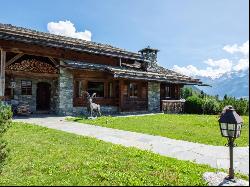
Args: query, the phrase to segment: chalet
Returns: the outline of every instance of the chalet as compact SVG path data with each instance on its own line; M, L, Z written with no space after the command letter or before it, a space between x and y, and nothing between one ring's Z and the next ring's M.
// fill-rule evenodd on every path
M158 112L164 109L174 112L180 112L182 108L183 103L180 97L180 89L185 85L203 85L200 80L188 77L162 67L157 64L157 54L158 50L148 47L141 50L137 53L131 52L108 45L62 36L37 31L5 24L0 24L0 47L1 51L0 86L0 95L1 99L10 100L15 100L21 102L28 103L33 113L43 111L62 115L77 115L86 112L86 100L83 96L83 91L87 91L91 94L96 93L95 102L101 105L101 113L134 112Z

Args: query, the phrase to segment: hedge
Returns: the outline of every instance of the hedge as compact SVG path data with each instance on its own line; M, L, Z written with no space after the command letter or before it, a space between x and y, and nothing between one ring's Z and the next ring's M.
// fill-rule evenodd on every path
M0 102L0 173L4 163L4 162L8 154L9 150L7 147L7 145L6 141L5 141L3 136L4 134L8 129L10 127L12 115L11 107L9 106L7 106L1 103L1 100Z

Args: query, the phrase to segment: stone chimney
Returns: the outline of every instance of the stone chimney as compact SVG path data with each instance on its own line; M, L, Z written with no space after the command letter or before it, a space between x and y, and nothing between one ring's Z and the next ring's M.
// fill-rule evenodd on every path
M157 53L160 51L157 49L150 48L150 46L147 47L139 51L139 54L140 52L142 56L145 61L143 65L143 69L147 71L154 70L154 69L157 65Z

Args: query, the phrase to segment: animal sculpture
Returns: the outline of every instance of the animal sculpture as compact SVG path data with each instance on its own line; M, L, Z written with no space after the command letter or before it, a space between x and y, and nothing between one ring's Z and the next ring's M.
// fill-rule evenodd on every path
M87 100L87 110L90 116L88 116L92 118L94 113L95 113L97 117L97 115L101 116L101 109L100 105L93 102L93 99L96 95L96 93L93 93L91 97L90 94L88 92L84 91L83 94L84 92L83 96L85 93Z

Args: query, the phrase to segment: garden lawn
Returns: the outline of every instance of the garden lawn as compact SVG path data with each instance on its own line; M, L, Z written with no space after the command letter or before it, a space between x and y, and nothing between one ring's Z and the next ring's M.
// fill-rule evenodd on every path
M155 115L136 116L124 117L116 117L106 116L100 117L94 120L89 120L84 117L72 118L68 118L68 120L82 123L101 126L111 128L142 133L161 136L170 138L175 139L212 145L217 145L224 146L227 142L226 138L222 138L219 127L218 120L218 116L214 115L197 115L175 114L157 114ZM243 116L244 124L241 137L235 140L238 146L249 146L249 116Z
M5 138L8 142L10 153L0 176L0 185L193 185L206 185L202 178L202 174L207 171L215 171L207 165L199 165L186 161L180 161L176 159L165 157L145 151L139 150L135 148L128 148L94 139L37 126L20 123L14 123L5 136Z

